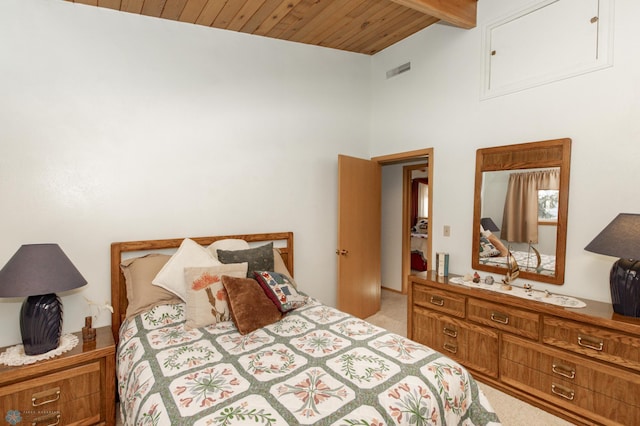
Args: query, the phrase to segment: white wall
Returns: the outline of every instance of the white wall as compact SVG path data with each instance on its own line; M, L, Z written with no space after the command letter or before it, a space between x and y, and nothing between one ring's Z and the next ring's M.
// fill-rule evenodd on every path
M373 93L371 125L371 156L434 147L434 178L431 186L433 199L433 251L448 251L451 257L450 272L465 273L471 271L471 238L475 153L478 148L532 141L569 137L573 139L570 184L566 278L562 287L541 284L536 286L567 294L610 302L608 272L615 259L583 251L584 247L620 212L640 213L638 158L640 154L640 58L637 47L640 31L636 18L640 15L640 1L618 0L615 5L614 67L480 102L482 26L532 3L527 0L483 0L478 3L478 27L468 31L437 24L373 56ZM389 80L385 79L385 71L411 60L411 71ZM443 237L443 225L451 225L451 237Z
M109 244L114 241L238 233L295 231L295 273L302 289L327 303L335 304L335 277L337 153L367 157L371 57L252 36L59 1L35 0L3 0L0 4L0 231L0 267L23 243L58 242L90 284L80 291L63 294L65 331L80 330L89 311L82 296L101 302L109 300ZM0 319L6 327L0 335L0 346L19 342L19 300L2 299ZM110 324L110 316L102 314L97 325Z
M383 287L398 291L402 291L402 217L403 187L403 164L391 164L382 167L382 198L381 202L382 212L381 219L382 223L381 232L381 283Z
M640 16L640 4L632 0L616 1L614 67L487 101L479 101L481 26L528 4L528 0L482 0L479 4L479 27L468 31L438 24L371 57L78 5L60 0L5 0L0 3L0 192L3 208L0 217L0 265L5 263L22 243L58 242L90 283L84 289L63 295L66 332L80 329L88 312L83 296L98 301L109 300L109 243L122 240L293 230L296 236L296 277L304 290L330 304L335 304L336 154L370 157L434 146L433 218L433 251L449 251L453 273L470 271L472 205L475 149L483 147L562 137L573 138L566 285L554 291L608 301L608 271L614 259L585 252L582 248L619 212L639 212L637 160L640 150L640 58L635 45L640 33L634 17ZM0 316L6 329L0 335L0 346L18 342L19 300L4 299ZM386 81L386 70L411 60L411 71ZM451 237L442 237L442 225L451 225ZM109 318L103 315L98 325L109 324Z

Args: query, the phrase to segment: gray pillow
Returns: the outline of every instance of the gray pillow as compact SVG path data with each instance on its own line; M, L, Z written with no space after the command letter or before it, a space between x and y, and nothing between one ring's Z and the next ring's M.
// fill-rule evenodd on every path
M247 262L248 264L247 278L254 278L253 271L272 271L274 267L273 243L268 243L268 244L254 248L239 250L217 250L218 259L222 264L241 263Z

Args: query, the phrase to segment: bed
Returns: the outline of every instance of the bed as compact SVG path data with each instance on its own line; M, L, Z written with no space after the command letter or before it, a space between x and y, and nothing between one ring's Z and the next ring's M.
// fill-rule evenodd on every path
M428 267L427 255L428 251L427 247L428 245L428 218L419 217L415 225L411 229L411 236L410 240L411 252L411 269L419 271L426 271Z
M549 276L555 276L556 272L555 265L555 255L540 254L541 262L539 268L537 265L537 258L535 253L527 251L510 251L516 260L520 271L532 272ZM506 268L507 262L507 256L495 256L493 257L480 257L479 259L481 264Z
M117 345L117 384L122 424L234 425L239 424L284 425L292 424L357 425L413 424L479 425L499 424L498 418L473 378L462 366L438 352L328 306L295 290L294 271L293 232L178 239L120 242L111 244L112 302L113 307L112 326ZM176 260L188 241L208 250L239 240L246 241L250 249L216 250L220 260L226 260L224 268L245 264L221 258L223 254L237 260L250 251L269 249L273 254L274 277L285 280L279 289L290 289L288 295L275 300L260 280L261 271L251 280L252 258L247 262L248 266L234 276L222 276L231 319L219 316L214 324L193 326L194 294L202 290L202 279L194 279L184 302L173 294L160 296L142 303L136 297L150 298L154 290L145 280L143 289L141 269L150 277L147 267L131 271L132 266L153 261L156 269L164 262L156 279L171 265L181 265ZM214 267L197 265L183 268L185 282L188 288L193 273ZM209 292L209 315L218 314L219 293ZM250 298L240 298L238 289L254 288L254 281L263 292ZM251 315L266 323L252 330L247 328L244 315ZM266 296L270 306L258 304ZM271 317L274 305L279 316Z
M428 262L426 257L427 251L428 238L427 234L417 233L412 232L411 235L410 246L411 244L411 269L419 271L426 271L428 268Z
M556 262L555 255L551 255L539 253L540 259L540 264L538 265L537 251L532 248L527 251L508 249L505 245L499 238L490 231L481 229L480 237L479 256L479 260L480 264L484 265L507 268L508 254L510 251L519 267L520 271L537 273L541 275L556 276Z

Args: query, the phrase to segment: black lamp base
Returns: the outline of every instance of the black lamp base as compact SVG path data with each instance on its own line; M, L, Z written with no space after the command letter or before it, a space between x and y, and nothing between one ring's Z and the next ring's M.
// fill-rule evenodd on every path
M610 273L610 283L612 303L614 312L622 315L634 317L640 317L640 261L624 259L620 259L614 263Z
M24 301L21 309L20 320L20 325L24 349L26 355L39 355L50 351L58 347L62 329L62 303L55 293L50 293L44 295L30 296Z

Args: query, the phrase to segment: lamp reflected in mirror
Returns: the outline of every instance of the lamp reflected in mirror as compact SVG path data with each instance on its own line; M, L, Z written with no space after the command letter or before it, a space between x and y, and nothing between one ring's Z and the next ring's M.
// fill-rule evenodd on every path
M491 219L493 218L486 217L482 218L480 222L483 229L486 230L493 232L499 232L500 230L493 220Z

